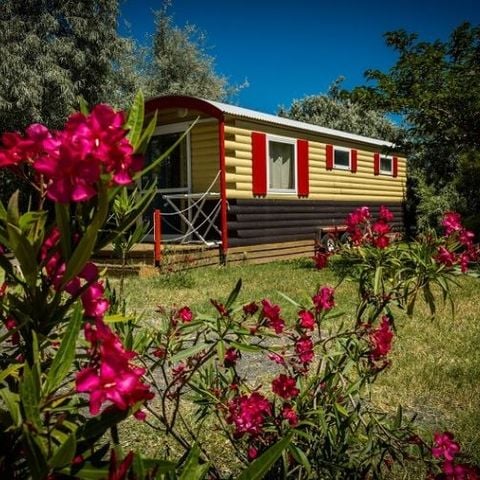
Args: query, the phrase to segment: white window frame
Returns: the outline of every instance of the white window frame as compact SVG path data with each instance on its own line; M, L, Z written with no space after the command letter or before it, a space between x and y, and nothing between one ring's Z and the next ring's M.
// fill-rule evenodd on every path
M286 137L274 135L266 135L266 152L267 174L267 193L272 193L286 195L296 195L298 190L297 181L297 143L296 139L290 137ZM294 189L288 189L270 188L270 143L271 141L279 143L283 143L293 145L294 158L293 159L293 173L294 177L293 181Z
M187 187L164 189L157 189L157 193L191 193L192 189L192 166L191 143L191 129L186 136L187 171ZM192 124L192 122L180 122L172 124L158 126L153 133L152 138L156 136L178 133L184 133Z
M333 149L333 169L348 171L351 171L352 163L352 149L347 147L334 146ZM341 165L337 165L335 161L335 152L337 151L344 151L348 152L349 156L349 162L348 166Z
M379 160L379 173L382 175L393 176L393 157L389 155L382 155L381 153ZM383 170L382 167L382 159L386 159L390 160L390 170Z

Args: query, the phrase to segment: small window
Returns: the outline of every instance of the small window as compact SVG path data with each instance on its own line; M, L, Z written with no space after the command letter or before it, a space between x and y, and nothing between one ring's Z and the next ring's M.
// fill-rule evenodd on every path
M392 175L393 171L393 159L390 157L385 156L381 156L380 159L380 173L383 174Z
M346 170L350 170L351 166L351 153L350 149L335 147L334 152L334 168Z
M295 144L294 142L275 140L268 140L269 190L273 191L288 192L295 192Z

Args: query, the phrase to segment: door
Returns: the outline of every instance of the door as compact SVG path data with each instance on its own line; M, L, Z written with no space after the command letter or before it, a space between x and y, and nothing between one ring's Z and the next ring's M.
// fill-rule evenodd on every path
M153 209L160 209L162 213L162 234L165 238L181 236L185 229L178 215L174 214L172 206L167 203L161 195L191 193L190 164L190 135L187 134L175 149L142 179L142 186L148 186L153 181L156 186L157 195L146 213L146 220L152 225ZM145 158L147 165L158 158L180 139L184 131L162 133L160 129L159 134L152 137ZM187 202L183 200L175 200L174 202L180 210L185 208ZM146 240L152 240L148 236Z

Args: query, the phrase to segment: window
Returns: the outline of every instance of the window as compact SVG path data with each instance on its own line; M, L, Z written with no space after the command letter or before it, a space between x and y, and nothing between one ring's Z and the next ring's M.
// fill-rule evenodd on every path
M380 172L381 174L385 174L392 175L393 171L393 162L391 157L384 156L380 156Z
M296 154L295 141L290 139L270 139L268 141L268 185L270 191L287 192L296 192L295 166L296 162Z
M350 170L351 166L350 164L351 158L350 149L337 147L334 147L334 168L337 169Z

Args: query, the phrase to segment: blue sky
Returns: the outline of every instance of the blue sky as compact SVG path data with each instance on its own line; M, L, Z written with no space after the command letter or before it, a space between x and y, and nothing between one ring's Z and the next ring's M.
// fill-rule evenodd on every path
M465 20L480 25L480 7L477 0L336 1L312 0L246 0L242 1L216 0L174 0L171 10L177 25L194 24L207 34L208 53L216 58L216 70L229 78L231 83L240 84L246 79L251 84L236 97L235 103L245 107L274 114L279 105L289 106L293 99L325 92L334 80L342 74L346 79L344 85L349 88L364 83L363 72L369 68L378 68L385 71L395 62L395 54L384 45L383 32L403 28L410 32L417 32L424 40L446 39L453 28ZM161 0L123 0L120 33L130 35L143 43L149 42L148 36L153 32L153 10L161 8Z

